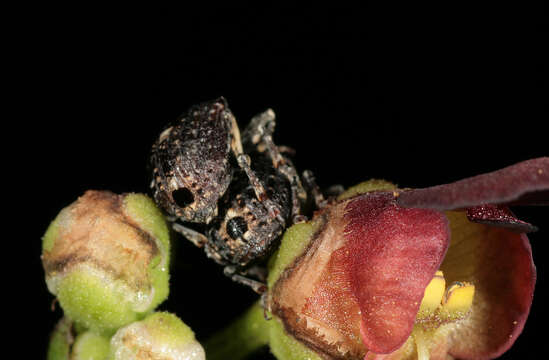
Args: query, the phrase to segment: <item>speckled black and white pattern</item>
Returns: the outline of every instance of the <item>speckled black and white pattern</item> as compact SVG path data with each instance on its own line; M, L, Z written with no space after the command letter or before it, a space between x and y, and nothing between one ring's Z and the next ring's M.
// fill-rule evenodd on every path
M244 131L241 142L239 129L224 97L191 107L185 115L162 132L152 149L153 181L152 185L156 202L174 219L174 229L199 246L204 247L206 255L225 267L225 273L235 280L251 286L257 291L264 287L262 283L245 277L249 267L262 262L277 245L284 230L296 219L303 219L302 206L307 203L307 195L300 178L292 163L272 140L275 124L275 114L270 109L254 117Z
M168 213L184 221L203 223L208 223L216 216L218 211L217 206L219 199L226 191L231 181L232 176L231 167L229 161L232 140L234 136L233 132L234 117L228 108L227 103L223 97L215 100L193 106L179 119L163 130L152 149L151 160L153 171L153 187L155 201ZM177 192L186 192L186 197L189 201L183 204L177 201Z

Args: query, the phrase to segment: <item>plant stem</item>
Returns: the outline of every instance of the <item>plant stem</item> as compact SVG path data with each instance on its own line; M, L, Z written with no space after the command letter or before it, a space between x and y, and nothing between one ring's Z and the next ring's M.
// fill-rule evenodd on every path
M258 301L253 306L226 328L215 334L204 343L207 357L208 360L229 359L237 360L245 358L263 346L267 345L269 341L269 326L268 321L264 317L264 311Z

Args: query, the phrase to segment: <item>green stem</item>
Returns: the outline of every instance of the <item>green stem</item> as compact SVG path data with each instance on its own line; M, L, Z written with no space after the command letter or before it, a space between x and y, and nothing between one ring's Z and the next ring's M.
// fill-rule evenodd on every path
M264 311L258 301L239 318L227 327L214 335L204 343L207 357L208 360L229 359L237 360L245 358L263 346L267 345L269 341L269 326L268 321L264 317Z

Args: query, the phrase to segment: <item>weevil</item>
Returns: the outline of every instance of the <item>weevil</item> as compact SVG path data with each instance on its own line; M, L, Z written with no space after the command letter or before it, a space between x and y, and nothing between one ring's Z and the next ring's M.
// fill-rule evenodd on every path
M275 127L275 113L270 109L253 117L241 135L234 116L229 109L225 99L221 98L191 107L178 121L166 127L153 146L151 157L153 176L152 186L155 200L170 216L174 229L198 246L203 247L207 256L224 266L224 273L236 281L252 287L259 294L265 290L265 273L261 264L275 248L285 228L294 223L305 219L303 208L311 202L308 193L314 194L313 198L318 205L322 200L311 172L304 172L303 181L287 155L292 152L289 148L276 146L272 138ZM193 223L204 224L205 231L198 231Z

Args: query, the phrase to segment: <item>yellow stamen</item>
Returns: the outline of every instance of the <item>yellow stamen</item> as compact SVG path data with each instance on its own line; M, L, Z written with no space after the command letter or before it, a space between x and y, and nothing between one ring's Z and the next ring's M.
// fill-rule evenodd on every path
M422 323L429 322L441 323L458 320L464 318L468 313L471 308L474 296L475 288L471 283L463 282L454 282L445 290L446 283L443 272L438 270L433 278L426 288L424 294L416 319Z
M463 282L454 282L445 290L446 282L443 272L439 270L435 274L433 278L426 288L424 294L411 336L415 343L418 360L429 360L430 356L431 348L436 341L433 337L441 331L448 323L463 319L470 311L474 297L475 287L471 283Z
M440 311L441 318L449 320L454 320L462 318L468 313L471 308L474 296L475 288L472 284L464 282L455 282L448 288L444 297Z
M441 306L441 302L444 295L445 287L446 282L443 275L443 271L438 270L433 278L426 288L424 294L420 307L418 314L418 318L422 319L428 317L437 309Z

